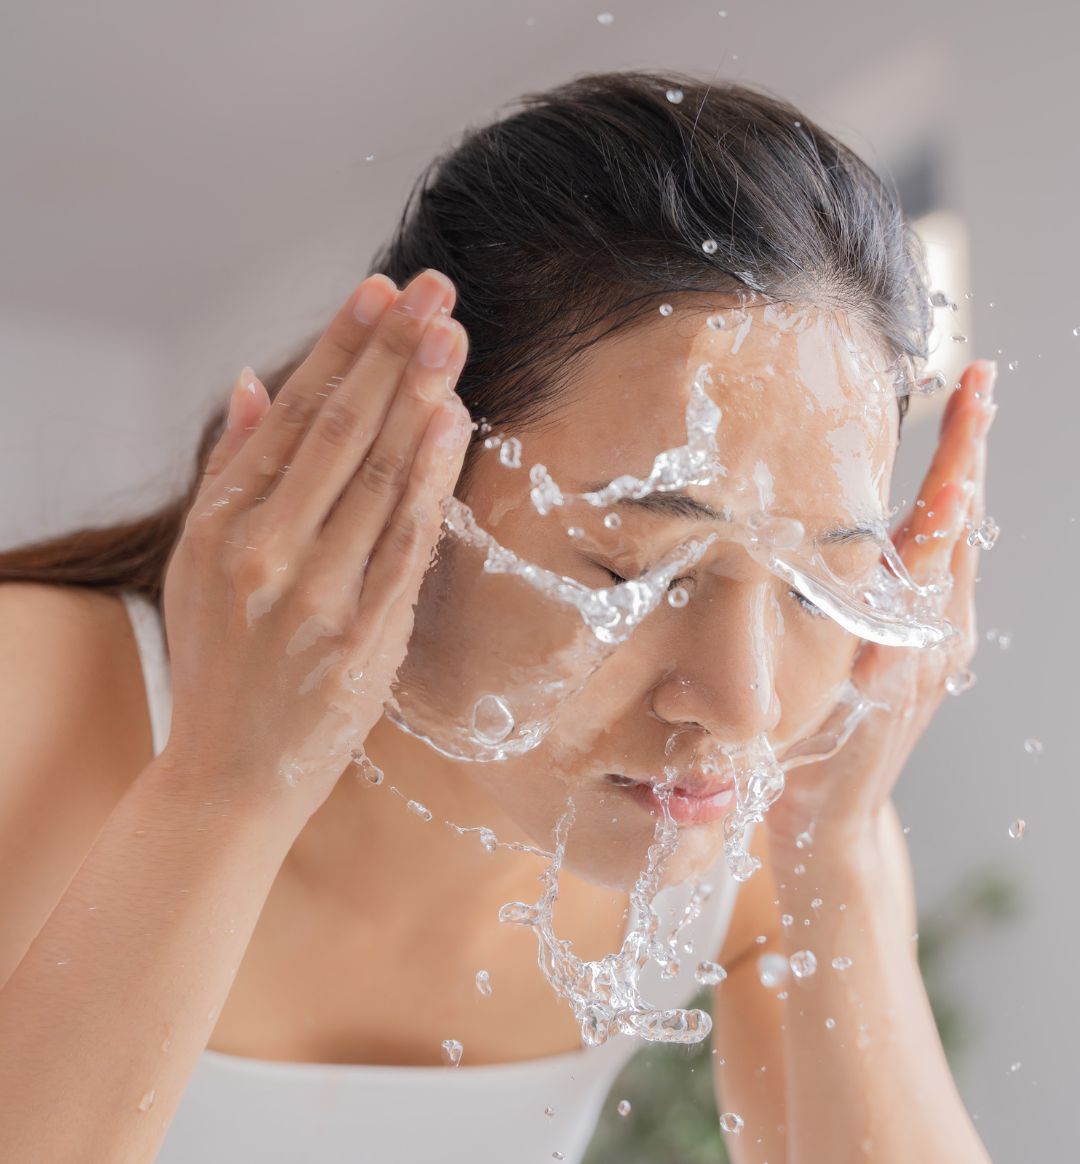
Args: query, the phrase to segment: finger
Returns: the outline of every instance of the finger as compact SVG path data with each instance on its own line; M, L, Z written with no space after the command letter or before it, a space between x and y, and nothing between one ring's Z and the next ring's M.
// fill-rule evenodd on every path
M270 399L265 387L250 367L245 366L234 382L230 393L228 410L224 430L209 454L196 491L196 498L193 509L224 498L231 499L232 495L215 486L216 479L248 440L270 407Z
M268 414L251 439L222 475L227 487L240 486L245 506L267 501L284 479L290 460L326 401L334 395L338 385L374 336L379 320L398 294L394 283L380 273L363 281L348 298L305 358L278 392Z
M436 405L448 398L467 357L467 340L463 327L451 319L435 319L426 333L424 343L433 332L444 333L450 345L446 364L422 363L423 344L404 372L400 389L373 445L334 506L319 536L320 550L344 579L358 575L408 486L415 479L414 462Z
M961 385L950 401L943 419L941 436L933 459L920 488L918 501L895 529L892 540L899 549L922 531L926 513L932 511L934 500L946 483L969 480L973 470L976 447L988 429L997 408L991 403L996 366L991 360L977 360L966 369L961 379Z
M916 520L918 529L905 543L902 553L904 563L913 580L922 586L948 569L956 546L965 533L963 521L967 497L962 483L945 482L935 496L930 506Z
M421 273L383 314L367 344L311 424L300 445L291 458L288 474L276 487L263 515L272 528L293 528L318 531L374 445L397 395L403 390L409 393L425 425L438 401L446 396L445 374L405 377L406 370L415 367L418 346L437 314L441 323L449 323L438 313L450 292L450 283L444 274L430 269ZM409 461L383 462L372 465L367 472L392 478L391 484L402 483L409 470Z
M975 618L974 607L974 591L981 551L977 545L972 545L968 539L968 530L980 527L985 517L985 491L988 432L984 432L977 443L961 535L955 547L950 566L954 581L954 592L958 607L958 615L970 633L974 635Z
M414 604L440 533L442 523L441 500L451 494L460 472L472 430L471 421L463 405L452 398L438 409L425 431L416 453L409 485L375 547L363 577L357 605L357 620L360 625L383 625L392 618L401 618Z

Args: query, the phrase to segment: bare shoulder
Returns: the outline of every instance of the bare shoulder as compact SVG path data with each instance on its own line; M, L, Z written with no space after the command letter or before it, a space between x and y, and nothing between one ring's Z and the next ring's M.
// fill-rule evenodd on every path
M762 862L761 866L748 881L739 884L733 913L717 961L728 969L749 952L757 948L756 937L762 934L772 934L780 925L780 911L776 903L776 891L764 829L756 827L751 841L750 852Z
M121 598L79 587L6 582L0 585L0 982L4 981L84 857L105 820L152 754L149 719L138 653L127 612Z
M5 581L0 587L0 737L6 743L16 734L25 734L20 726L29 721L38 732L37 745L48 751L77 732L79 742L99 746L106 737L128 743L132 760L150 748L149 721L137 648L128 613L120 597L84 587Z

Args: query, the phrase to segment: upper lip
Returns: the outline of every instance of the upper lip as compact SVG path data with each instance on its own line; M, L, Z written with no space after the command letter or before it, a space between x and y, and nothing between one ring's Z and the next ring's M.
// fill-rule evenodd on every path
M705 773L699 770L691 770L678 775L672 789L676 792L692 797L703 798L714 796L733 787L735 778L730 774ZM664 778L653 775L629 777L640 783L645 783L655 787L664 783Z

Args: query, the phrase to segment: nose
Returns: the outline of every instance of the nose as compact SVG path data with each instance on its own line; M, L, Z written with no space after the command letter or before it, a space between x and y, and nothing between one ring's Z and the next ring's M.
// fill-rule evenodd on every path
M747 744L759 734L775 731L781 719L781 706L775 687L776 657L783 626L773 587L766 581L726 581L691 599L672 631L664 677L652 692L652 709L665 722L682 725L697 724L719 740L733 744Z

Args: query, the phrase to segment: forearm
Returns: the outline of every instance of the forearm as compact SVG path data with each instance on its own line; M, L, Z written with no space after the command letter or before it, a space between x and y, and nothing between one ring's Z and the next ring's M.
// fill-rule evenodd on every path
M897 909L876 841L868 836L831 842L819 835L811 849L771 853L781 910L794 921L781 929L785 955L808 949L816 956L816 972L788 982L783 1017L788 1164L906 1163L911 1160L957 1164L987 1164L989 1158L967 1114L946 1060L918 967L913 937ZM834 969L835 958L850 959L850 967Z
M152 1160L225 999L262 906L300 824L280 817L213 802L212 783L158 761L147 767L115 809L65 893L0 994L0 1141L11 1158L106 1162Z

